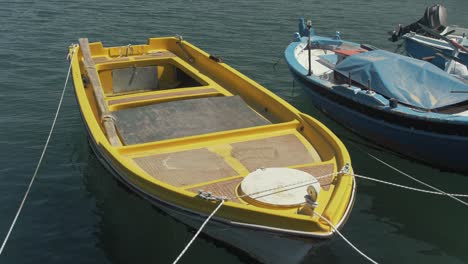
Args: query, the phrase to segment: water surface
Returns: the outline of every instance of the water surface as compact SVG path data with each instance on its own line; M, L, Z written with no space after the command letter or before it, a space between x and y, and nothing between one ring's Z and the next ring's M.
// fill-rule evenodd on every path
M392 51L396 45L387 41L386 32L399 23L408 23L420 18L426 6L433 2L425 0L364 1L360 0L233 1L221 0L163 1L152 2L111 0L91 1L3 1L0 11L0 54L2 59L0 74L0 239L5 236L40 155L51 124L68 68L66 56L68 46L80 37L87 37L92 41L102 41L106 46L145 43L148 37L179 35L210 53L222 57L227 63L279 95L300 109L324 122L344 141L351 154L355 171L361 174L411 185L417 185L372 159L366 153L371 153L406 172L450 192L468 193L468 177L438 170L381 149L356 136L314 109L298 86L293 88L292 78L283 61L274 70L272 66L282 55L297 28L297 19L302 16L311 18L318 34L331 35L338 29L346 40L368 43ZM56 128L37 180L4 253L0 258L1 263L170 263L195 232L158 210L117 183L100 164L90 150L70 85ZM357 198L354 209L343 233L366 253L382 263L468 263L468 253L466 244L468 212L466 207L450 199L420 194L359 180ZM183 259L182 263L249 263L253 261L208 238L202 237L196 241ZM303 263L360 263L366 261L337 237L311 252ZM441 1L448 9L450 23L468 26L466 0Z

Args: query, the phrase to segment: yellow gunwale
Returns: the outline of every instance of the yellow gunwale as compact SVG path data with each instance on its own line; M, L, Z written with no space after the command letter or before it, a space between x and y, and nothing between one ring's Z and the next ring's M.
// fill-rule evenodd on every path
M111 146L104 133L92 105L95 102L89 100L82 81L81 52L75 53L72 58L73 76L77 101L85 123L93 140L106 160L111 161L111 166L115 169L130 182L148 194L178 206L197 212L207 214L214 209L216 203L196 198L196 194L183 188L176 187L157 180L149 175L130 160L129 156L146 155L150 152L191 148L239 138L270 133L279 133L292 129L301 135L312 133L320 137L320 144L329 148L332 153L332 157L321 162L333 164L335 173L346 164L350 164L350 157L343 143L329 130L322 124L308 115L301 113L286 102L249 78L223 63L218 63L208 58L208 54L187 42L183 44L195 61L193 66L186 60L186 56L176 45L177 38L151 38L146 45L134 46L136 56L152 51L167 50L178 56L170 59L183 69L188 70L187 74L197 73L192 78L202 81L203 86L184 89L197 89L208 86L219 90L222 95L240 94L247 102L259 102L284 121L280 123L257 127L228 131L196 136L128 146L115 147ZM287 210L258 207L251 205L227 201L218 213L219 217L233 221L319 235L325 235L330 233L331 228L316 216L310 216L294 214ZM354 189L354 179L348 174L337 176L334 186L329 191L329 198L326 205L315 209L336 225L345 217L352 200ZM146 63L151 64L158 60L163 61L169 59L160 58L149 58L136 61L131 55L129 61L98 63L95 69L99 71L118 66ZM92 56L100 57L115 54L123 47L104 48L101 43L91 43ZM131 97L136 95L124 95L119 98ZM107 102L116 97L106 97ZM235 178L240 176L229 177Z

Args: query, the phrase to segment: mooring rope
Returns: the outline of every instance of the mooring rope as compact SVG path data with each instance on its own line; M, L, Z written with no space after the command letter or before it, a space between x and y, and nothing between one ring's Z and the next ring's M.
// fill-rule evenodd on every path
M176 264L185 253L191 245L201 232L205 226L209 221L216 213L221 207L224 203L224 200L220 200L220 202L218 205L212 212L208 217L203 223L195 234L190 241L181 252L174 262L172 263L175 264Z
M366 152L367 154L368 155L377 161L396 171L405 176L417 182L430 188L459 202L466 206L468 206L468 203L456 197L455 196L435 187L412 176L406 173L387 163L383 161L369 153ZM467 197L463 195L462 197Z
M268 193L261 196L259 196L255 197L255 199L286 191L290 190L295 189L309 185L309 184L317 182L319 179L336 175L342 173L343 173L343 171L339 171L339 172L332 173L313 178L312 180L307 180L296 182L291 184L283 185L263 190L247 194L244 194L239 196L231 197L227 198L227 200L231 200L235 198L241 198L249 196L250 197L259 194L266 193Z
M294 189L300 188L316 182L319 179L345 173L343 174L348 174L357 178L373 181L408 190L436 195L447 196L454 198L464 204L468 205L467 203L455 197L468 197L468 194L453 194L442 191L434 187L438 191L433 191L411 187L366 176L353 173L349 174L344 167L341 171L320 176L312 180L301 181L286 185L267 189L256 192L233 197L218 197L207 192L199 191L199 197L209 200L219 200L221 202L204 222L191 240L173 263L174 264L178 262L208 222L224 203L226 201L236 198L240 198L265 193L265 194L254 198L259 198ZM349 245L357 252L368 260L373 263L378 263L360 250L345 237L329 220L314 211L314 214L328 223L333 230Z
M437 195L444 196L448 196L446 195L457 197L468 197L468 194L448 193L443 192L433 191L411 187L391 182L373 178L357 174L351 174L354 176L358 178L364 179L381 183L388 185L405 189L414 191L419 192Z
M70 61L70 64L65 82L59 102L51 128L41 155L35 170L22 200L15 216L6 235L0 248L0 255L2 254L8 240L11 234L19 216L26 201L30 192L32 186L34 182L44 157L49 143L59 114L64 97L69 78L71 71L71 67L72 63ZM69 53L68 57L72 57L78 47L73 45L73 50Z
M283 186L271 188L253 193L241 195L242 196L228 197L218 197L211 194L211 193L200 190L198 196L201 198L208 200L217 200L221 202L211 213L200 227L196 233L193 237L181 252L173 263L176 264L185 253L191 245L201 232L202 230L209 221L216 213L227 200L231 200L235 198L241 198L246 196L250 196L266 192L277 191L272 193L268 193L260 197L271 195L276 193L298 188L317 182L318 179L342 173L341 171L337 173L332 173L318 177L317 177L312 180L301 181Z
M328 219L324 217L320 214L314 211L312 212L320 218L327 222L334 231L350 246L357 252L371 262L375 264L379 263L377 262L368 256L360 250L343 235Z

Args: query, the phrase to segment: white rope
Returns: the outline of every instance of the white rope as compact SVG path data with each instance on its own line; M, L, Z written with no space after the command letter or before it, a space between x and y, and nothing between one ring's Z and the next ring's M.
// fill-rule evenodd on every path
M0 255L2 254L8 240L11 234L28 196L30 191L38 172L45 154L55 126L61 107L64 97L69 78L71 70L71 62L70 65L61 96L55 115L50 131L43 150L35 170L27 189L14 218L0 248ZM76 46L72 51L70 56L72 56L76 50Z
M201 232L205 226L221 207L224 204L225 200L230 200L234 198L239 198L272 191L277 191L273 193L268 193L263 196L271 195L275 193L281 192L301 187L305 185L309 185L312 182L317 182L318 179L331 176L337 174L342 173L341 172L323 175L312 180L303 181L294 183L287 185L273 188L249 194L245 194L241 196L232 197L230 198L213 196L211 193L207 193L200 190L199 193L200 197L207 199L211 199L220 200L220 203L215 209L208 217L200 227L196 233L172 264L176 264L181 258L185 253ZM283 189L287 187L291 187L292 188ZM298 186L298 184L302 184ZM207 195L209 196L204 196Z
M268 189L255 192L247 194L239 195L241 196L230 197L229 200L236 198L242 198L248 196L250 197L259 194L269 192L271 192L261 196L256 196L255 199L282 192L290 190L295 189L309 185L309 184L317 182L319 179L336 175L344 172L340 171L340 172L332 173L320 176L310 180L306 180L284 185L279 186Z
M185 253L191 245L201 232L202 230L209 221L221 207L224 203L224 199L223 201L222 199L218 205L208 217L200 227L196 233L190 241L182 251L173 263L174 264L176 264Z
M391 182L381 180L361 175L357 174L351 174L356 177L385 184L401 188L415 191L425 193L437 195L446 196L447 194L443 192L433 191L416 188L403 185ZM468 194L458 194L451 193L448 195L452 196L457 197L468 197Z
M468 203L458 198L453 195L448 193L420 180L402 171L383 161L379 159L371 154L367 153L369 156L383 164L392 169L409 178L415 181L432 189L444 194L445 195L465 205L466 206L468 206Z
M329 220L314 211L313 213L328 223L337 234L349 245L356 251L365 258L372 263L376 264L379 262L377 262L368 256L360 250L345 237Z
M268 196L273 194L290 190L302 187L310 184L311 183L317 182L317 180L321 178L328 177L342 173L347 173L342 170L342 171L336 173L332 173L318 177L312 180L301 181L283 186L271 188L269 189L230 198L222 198L210 195L210 198L216 199L220 199L220 203L207 219L205 221L191 240L173 263L176 264L185 253L193 242L197 237L200 233L204 227L212 217L219 209L221 207L225 200L230 200L234 198L241 198L247 196L251 196L263 193L266 193L260 197ZM432 188L438 191L431 191L407 186L391 182L381 180L357 174L349 174L352 176L385 184L409 190L437 195L442 195L449 196L459 201L464 204L468 205L467 203L455 197L455 196L462 197L468 197L468 194L449 194L429 185ZM357 252L368 260L373 263L378 263L375 261L360 250L354 245L342 234L339 231L329 220L314 211L315 216L316 215L328 223L337 234ZM414 179L418 182L420 180Z

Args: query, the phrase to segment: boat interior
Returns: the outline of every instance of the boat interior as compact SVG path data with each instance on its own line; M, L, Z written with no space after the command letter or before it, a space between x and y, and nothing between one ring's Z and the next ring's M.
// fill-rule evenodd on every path
M312 74L316 76L322 80L341 87L346 87L351 90L356 94L360 91L376 91L369 86L355 81L349 76L345 76L334 69L338 66L337 65L349 56L369 51L368 48L357 45L351 45L344 42L329 40L324 42L330 42L330 44L312 44L310 52L311 54L311 62ZM468 100L467 100L437 108L429 109L423 108L419 106L399 101L398 103L406 106L419 112L431 112L450 115L461 116L468 116ZM307 47L307 43L304 42L297 46L294 52L297 60L304 68L308 69L309 65L309 55ZM460 93L461 96L465 96L466 91L451 91L447 89L446 93L450 94L450 92L456 93ZM452 76L466 85L468 80L457 76ZM391 99L387 95L379 94L387 100ZM373 96L374 93L366 93L366 95ZM376 101L380 104L382 102Z
M334 42L329 40L330 44L312 44L310 49L311 55L311 62L312 74L322 79L335 84L346 84L349 82L334 73L335 66L345 58L345 57L367 51L355 45L352 45L338 41ZM309 61L308 51L306 43L300 43L295 50L295 56L300 64L305 68L308 69L308 59ZM353 83L354 86L357 83ZM365 89L367 88L363 87L361 88Z
M275 167L293 168L307 172L316 177L329 175L319 179L323 193L317 202L326 204L333 192L334 177L330 174L342 168L337 168L337 154L318 131L281 103L266 96L265 92L256 88L257 84L246 78L238 78L231 68L214 59L209 59L200 51L190 46L169 45L167 40L150 39L149 44L144 45L104 48L100 42L90 44L94 66L99 76L100 85L106 105L114 121L119 143L115 147L122 156L145 172L148 176L170 185L195 194L201 189L220 197L235 197L230 201L247 205L252 202L238 197L243 193L239 186L246 175L260 168ZM96 119L100 121L99 110L94 101L95 97L86 70L81 71L85 91ZM283 207L296 213L300 203ZM268 204L263 207L272 208Z

